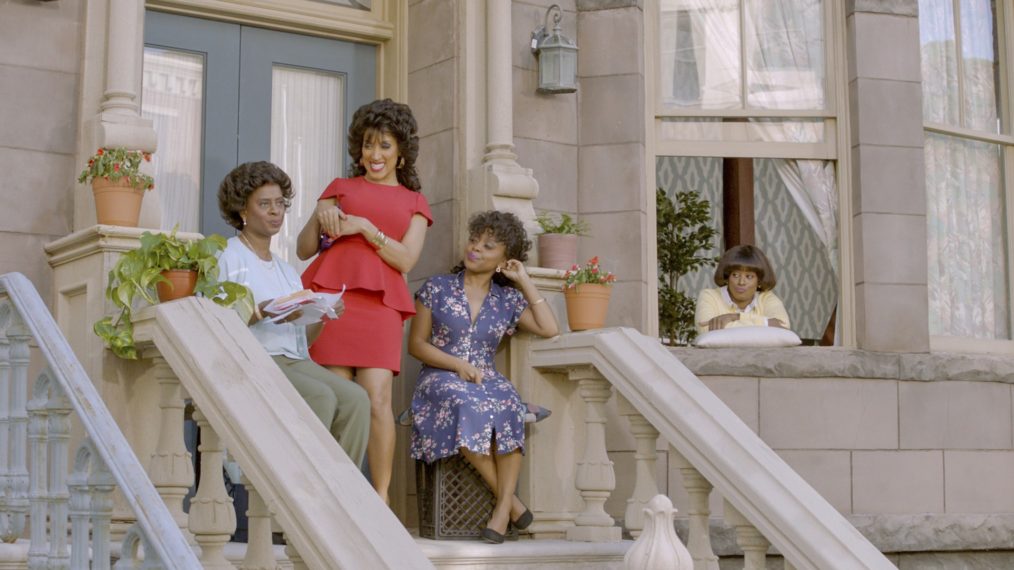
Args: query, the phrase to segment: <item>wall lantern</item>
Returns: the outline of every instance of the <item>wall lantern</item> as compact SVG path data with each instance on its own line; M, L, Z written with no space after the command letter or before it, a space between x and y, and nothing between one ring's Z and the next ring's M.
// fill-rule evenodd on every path
M557 4L553 4L547 9L544 24L532 32L532 39L531 43L532 51L538 57L539 79L538 92L551 94L560 93L571 93L577 90L576 74L577 56L578 47L573 41L562 34L560 24L562 17L562 11ZM549 15L555 9L552 33L547 33Z

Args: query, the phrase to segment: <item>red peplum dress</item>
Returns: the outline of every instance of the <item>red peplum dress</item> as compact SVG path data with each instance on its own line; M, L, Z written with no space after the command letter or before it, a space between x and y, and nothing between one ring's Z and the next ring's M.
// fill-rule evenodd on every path
M383 368L399 374L404 321L415 314L414 303L402 273L385 262L363 235L340 237L330 248L321 252L302 274L303 286L316 291L337 292L346 286L344 314L337 320L326 323L320 336L310 348L310 356L317 364L344 366L355 368ZM334 179L318 199L336 198L339 205L346 213L367 218L392 239L402 240L414 215L421 214L432 226L432 214L424 196L401 185L391 186L369 182L363 176L350 179Z

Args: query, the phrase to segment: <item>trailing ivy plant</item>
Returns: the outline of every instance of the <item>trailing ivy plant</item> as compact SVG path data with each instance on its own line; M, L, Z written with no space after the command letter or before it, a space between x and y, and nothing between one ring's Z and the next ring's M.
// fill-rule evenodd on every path
M588 225L586 221L571 217L568 213L560 213L557 218L548 212L543 212L538 214L535 220L539 225L543 233L548 234L554 234L575 235L584 236L588 234Z
M144 232L140 238L140 247L123 254L109 273L106 296L119 310L118 314L102 318L94 324L93 330L117 356L127 359L137 359L137 350L133 339L132 312L135 300L141 299L150 304L157 304L156 284L168 281L161 273L167 270L192 270L197 272L195 293L211 299L219 305L237 308L241 314L252 314L252 296L245 286L234 282L218 280L218 254L226 246L226 238L215 234L196 240L178 239L175 227L170 234Z
M696 301L677 289L677 283L681 277L699 268L715 265L717 259L706 254L713 246L717 232L711 224L710 203L695 191L679 191L670 199L662 188L658 188L656 194L657 220L657 245L659 268L659 334L671 344L688 344L693 341L697 333L694 321Z

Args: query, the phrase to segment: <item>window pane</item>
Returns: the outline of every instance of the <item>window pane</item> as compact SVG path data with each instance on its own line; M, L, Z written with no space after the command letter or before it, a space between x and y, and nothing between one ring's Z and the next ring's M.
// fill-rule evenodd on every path
M316 0L316 1L330 4L334 4L366 11L371 10L373 0Z
M1007 261L1004 246L1005 234L1001 146L934 134L927 134L925 146L928 240L928 285L931 334L992 339L1009 339Z
M292 181L294 195L291 208L282 229L273 243L273 251L301 271L308 263L299 260L295 254L295 243L299 232L316 205L317 199L328 183L341 174L344 153L344 78L337 74L280 66L274 66L272 79L271 160L287 172Z
M768 0L746 0L745 37L748 92L748 107L769 109L823 109L825 104L825 75L822 0L786 0L775 2Z
M742 101L739 0L663 0L661 8L660 34L661 64L660 89L663 104L667 106L713 109L742 108Z
M170 229L178 224L180 231L199 232L202 141L204 59L201 55L176 51L146 47L143 56L143 78L141 115L152 121L157 137L157 152L152 156L156 190L154 196L158 196L162 212L163 229Z
M919 14L924 121L955 125L959 125L957 57L955 30L955 23L952 0L919 0Z
M996 26L995 2L988 0L962 0L960 5L961 35L963 66L963 87L964 127L996 133L1000 132L997 112L999 97L999 77L998 36Z

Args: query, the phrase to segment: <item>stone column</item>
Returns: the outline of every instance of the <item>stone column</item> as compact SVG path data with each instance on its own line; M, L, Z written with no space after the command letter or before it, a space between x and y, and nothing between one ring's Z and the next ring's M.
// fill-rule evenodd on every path
M119 146L151 152L156 151L157 139L151 121L140 116L140 96L144 38L144 0L107 0L88 7L85 49L85 73L105 77L102 85L86 80L82 86L82 107L84 118L84 137L78 151L78 163L82 164L97 148ZM89 192L75 193L75 228L80 229L94 223L94 200ZM140 226L158 228L161 224L161 210L154 194L149 191L143 203Z
M469 201L468 207L471 211L465 214L490 208L513 212L525 223L531 234L536 227L533 200L538 196L539 186L530 169L521 167L514 151L512 58L511 39L511 0L489 0L486 4L486 138L485 153L479 166L471 172L473 197L477 191L481 196Z
M929 348L928 317L926 213L918 0L855 0L846 3L849 73L848 100L852 146L853 246L857 344L861 349L896 352L927 352Z

